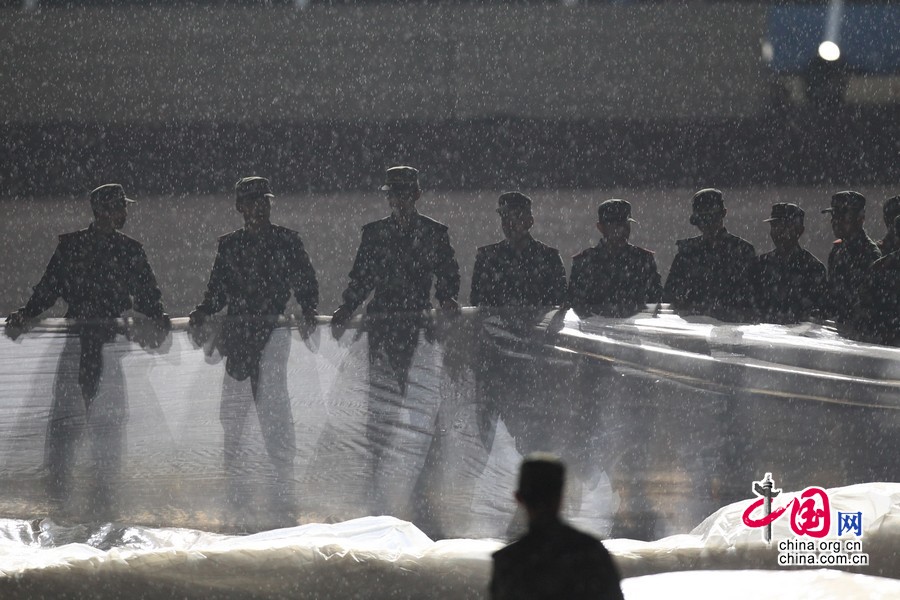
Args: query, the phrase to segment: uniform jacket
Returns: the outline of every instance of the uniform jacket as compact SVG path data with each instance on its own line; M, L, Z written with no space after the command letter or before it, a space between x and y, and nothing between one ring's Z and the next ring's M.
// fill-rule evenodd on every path
M868 268L882 256L877 245L862 231L860 234L850 239L835 241L828 258L828 276L829 282L828 314L838 322L845 322L851 317L858 299L859 291L865 280Z
M881 344L900 345L900 250L878 260L869 268L859 295L859 299L855 314L855 326L864 339Z
M52 306L61 297L68 305L66 318L118 318L126 311L132 308L150 317L160 317L164 312L160 290L141 243L119 232L101 234L93 224L86 229L59 236L59 243L39 283L34 287L32 295L24 309L27 318L34 318Z
M605 240L601 240L596 247L586 249L574 257L569 285L569 302L579 314L600 314L610 316L628 316L644 308L647 303L659 303L662 297L662 286L653 253L628 243L620 252L612 253Z
M459 268L449 238L447 226L417 213L409 231L402 230L396 218L392 216L365 225L362 229L362 238L349 277L349 283L342 296L344 307L354 310L374 291L374 295L367 307L367 312L414 311L431 308L431 287L434 280L435 297L440 303L457 297L460 283Z
M609 554L600 541L559 521L532 527L524 537L493 554L493 571L490 590L492 600L622 600L623 596L620 587L620 576Z
M141 244L120 232L102 233L92 224L87 229L59 236L59 243L41 279L23 310L27 318L34 318L52 306L60 296L68 305L66 318L85 319L103 319L118 318L126 311L132 308L152 318L161 317L164 313L160 290ZM103 345L115 338L115 328L109 323L82 327L79 331L80 348L79 371L79 382L85 402L88 407L97 392L103 368L102 351Z
M299 235L294 231L274 224L258 233L253 233L243 228L219 238L218 249L203 302L196 308L208 314L215 314L227 305L229 315L278 315L283 313L293 290L300 305L304 311L316 309L319 295L316 274Z
M698 312L721 319L737 319L749 305L751 291L748 280L748 271L755 257L755 250L750 243L724 230L714 245L700 236L678 241L676 253L664 288L663 301L672 303L675 308Z
M794 323L806 320L812 315L819 312L826 302L827 294L827 283L826 268L818 259L805 249L798 247L787 256L783 256L773 250L758 257L751 270L750 279L753 286L753 306L755 315L763 322L776 323Z
M226 371L237 380L258 376L260 358L275 325L274 316L283 313L293 290L297 301L304 312L315 310L318 303L318 285L315 272L299 235L296 231L274 225L270 225L259 232L251 232L244 228L220 237L217 251L204 299L197 309L207 314L214 314L227 305L229 316L242 318L228 320L223 326L218 344L221 354L227 357Z
M516 252L507 240L477 249L470 296L470 303L474 306L520 306L531 307L556 306L564 303L566 292L566 278L565 269L558 251L534 239L530 238L521 254Z

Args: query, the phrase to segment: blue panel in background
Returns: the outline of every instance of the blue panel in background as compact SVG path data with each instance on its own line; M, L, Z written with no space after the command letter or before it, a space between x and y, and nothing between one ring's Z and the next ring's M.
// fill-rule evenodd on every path
M856 73L885 75L900 73L900 4L845 4L839 26L837 42L841 50L841 56L849 70ZM824 40L829 6L783 5L769 9L767 33L773 52L770 68L778 74L796 74L804 72L817 55L818 46Z

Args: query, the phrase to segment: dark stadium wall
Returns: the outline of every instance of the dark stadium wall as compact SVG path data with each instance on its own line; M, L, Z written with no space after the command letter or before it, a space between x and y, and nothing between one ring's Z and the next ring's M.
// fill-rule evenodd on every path
M809 115L803 106L772 106L769 75L759 56L766 7L753 4L649 3L627 6L495 5L315 5L309 9L191 6L180 8L53 8L34 13L0 9L3 73L0 91L0 196L55 194L88 188L97 181L115 178L145 192L216 192L242 172L278 172L283 186L294 190L367 189L387 164L410 161L423 168L434 187L573 187L672 184L689 186L712 176L740 183L799 183L831 179L885 182L899 180L895 141L900 113L895 106L864 105L829 115Z

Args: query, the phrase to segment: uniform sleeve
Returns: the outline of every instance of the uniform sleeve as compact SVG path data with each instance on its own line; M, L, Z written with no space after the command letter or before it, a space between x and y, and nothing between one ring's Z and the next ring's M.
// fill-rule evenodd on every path
M645 304L656 304L662 301L663 293L661 279L654 256L651 254L647 256L646 271L646 276L647 286L645 298Z
M558 306L563 304L566 300L567 292L566 275L566 271L559 252L555 250L548 255L548 270L546 274L546 287L545 306Z
M62 295L63 265L61 243L56 249L48 264L40 281L33 289L33 293L24 308L25 316L29 318L34 318L53 306L58 298Z
M473 272L469 300L471 306L480 306L484 300L485 286L488 278L486 252L482 249L477 250Z
M736 266L735 280L736 288L741 292L736 295L737 307L746 310L751 306L753 290L752 268L756 260L756 252L752 245L748 243L742 245L741 255L741 259Z
M296 235L293 255L295 264L293 272L294 276L291 286L295 293L296 299L304 312L309 312L317 309L319 298L319 289L315 270L300 238Z
M371 229L363 228L361 242L349 275L349 282L342 295L343 306L353 311L365 300L375 287L375 271L376 247L374 234Z
M195 308L209 315L217 313L226 305L227 301L226 287L225 285L227 268L223 248L223 244L220 240L203 301Z
M131 293L134 299L134 309L150 317L159 317L166 311L161 300L162 295L153 272L143 248L138 247L132 259L132 271L133 276Z
M679 247L670 269L663 291L663 301L677 305L684 301L686 297L687 261L685 250Z
M572 267L567 290L567 302L576 309L587 305L587 301L585 287L586 283L584 280L585 260L581 255L573 257Z
M801 312L796 318L803 320L809 319L812 316L821 316L827 308L828 288L826 269L819 261L812 259L806 271L804 285L803 295L800 299L801 306L800 307Z
M455 257L455 253L450 243L449 234L447 228L441 228L437 241L437 261L435 267L435 297L441 303L458 297L460 284L459 266Z

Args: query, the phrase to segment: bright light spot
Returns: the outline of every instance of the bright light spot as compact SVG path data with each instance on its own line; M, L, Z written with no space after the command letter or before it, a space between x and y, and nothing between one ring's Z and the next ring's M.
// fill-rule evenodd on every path
M837 44L831 41L823 41L818 48L819 56L826 61L836 61L840 56L840 49Z

